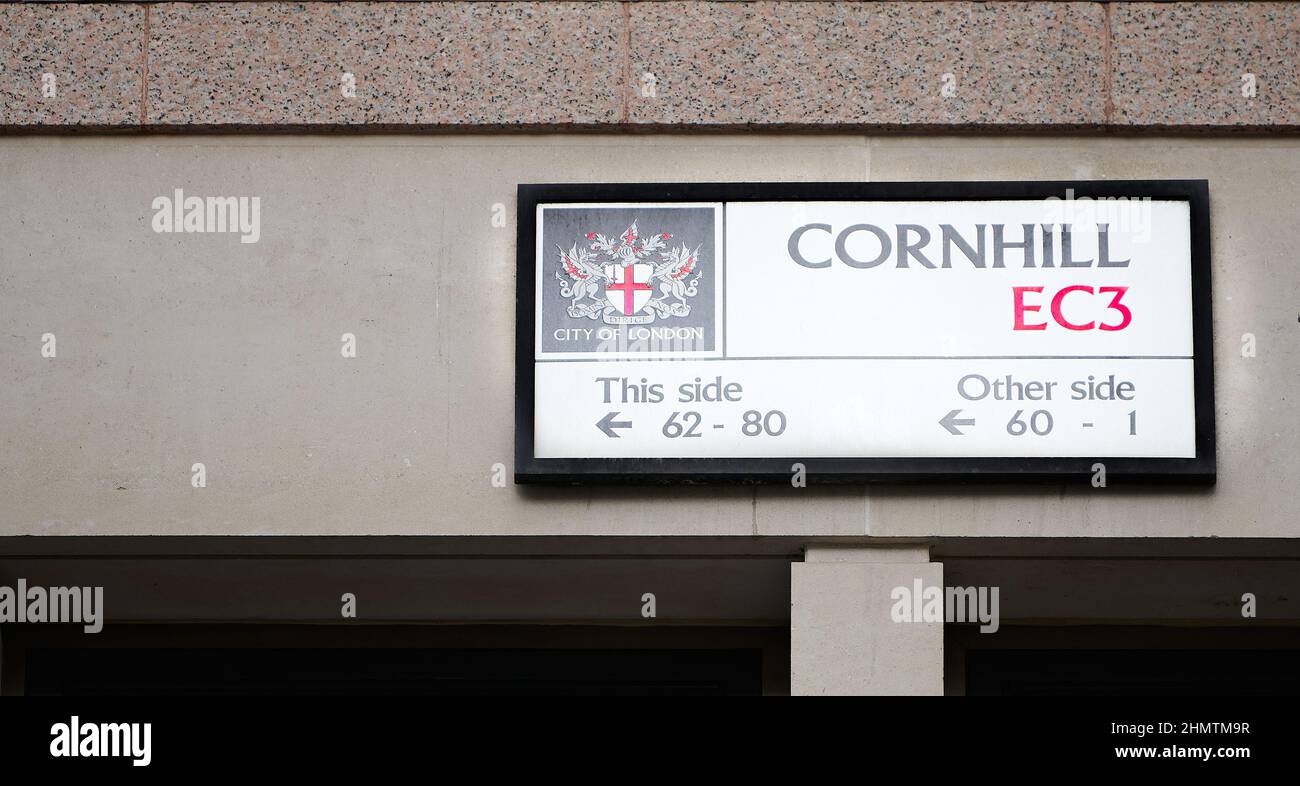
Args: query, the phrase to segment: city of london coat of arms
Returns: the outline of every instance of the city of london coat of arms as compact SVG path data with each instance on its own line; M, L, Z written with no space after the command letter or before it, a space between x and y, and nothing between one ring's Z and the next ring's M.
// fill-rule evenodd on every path
M612 238L597 232L586 233L584 241L575 242L568 251L557 245L562 271L554 273L560 284L562 296L571 300L566 312L573 318L601 319L608 324L636 325L653 322L656 318L685 317L691 312L690 298L697 295L702 263L699 257L699 246L692 250L682 243L670 248L671 233L662 233L640 236L635 220L621 235Z

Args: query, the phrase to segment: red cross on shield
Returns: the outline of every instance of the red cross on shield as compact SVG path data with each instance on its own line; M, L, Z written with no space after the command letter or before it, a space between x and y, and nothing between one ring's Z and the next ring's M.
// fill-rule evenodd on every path
M641 311L651 298L652 288L649 284L653 271L652 265L641 263L627 265L605 265L605 274L614 281L606 285L605 294L607 301L623 315L630 316Z

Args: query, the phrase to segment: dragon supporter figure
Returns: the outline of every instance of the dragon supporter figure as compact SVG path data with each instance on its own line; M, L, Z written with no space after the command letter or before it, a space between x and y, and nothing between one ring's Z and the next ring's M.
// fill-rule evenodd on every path
M674 248L667 247L672 234L639 235L635 220L621 235L613 238L597 232L586 233L586 243L575 242L568 251L557 245L562 271L554 274L560 283L562 296L572 301L567 310L570 317L596 319L602 317L608 322L640 314L646 318L687 316L691 309L688 299L698 294L698 283L702 272L698 245L693 251L683 243Z

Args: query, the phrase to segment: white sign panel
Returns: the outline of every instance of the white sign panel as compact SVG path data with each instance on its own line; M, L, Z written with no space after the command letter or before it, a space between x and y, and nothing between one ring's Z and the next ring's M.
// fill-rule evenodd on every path
M778 198L783 186L684 186L704 199L610 199L611 193L635 194L639 187L597 187L600 199L546 199L546 188L580 196L583 187L543 187L526 205L533 212L527 257L530 309L528 372L519 376L532 400L518 469L526 476L573 480L589 474L620 479L772 479L802 460L840 481L922 477L1032 477L1088 472L1106 458L1131 475L1213 477L1213 459L1208 356L1197 364L1198 328L1208 333L1208 250L1197 250L1196 211L1204 206L1204 184L952 184L977 198L908 198L908 186L843 186L862 198Z

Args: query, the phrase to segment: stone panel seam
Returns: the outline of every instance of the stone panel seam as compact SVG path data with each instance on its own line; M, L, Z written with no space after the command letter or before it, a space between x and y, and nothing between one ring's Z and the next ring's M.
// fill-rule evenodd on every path
M633 83L631 69L630 49L631 45L631 11L629 2L620 3L623 27L621 37L621 42L623 50L623 83L620 90L621 102L619 125L626 126L630 123L630 93Z
M1103 123L1108 129L1112 124L1114 108L1113 52L1112 11L1110 2L1102 2L1104 21L1102 32L1104 87Z
M149 121L148 108L149 76L149 59L151 43L150 20L151 8L150 4L146 3L142 5L143 11L143 34L141 76L141 99L139 123L141 127L147 126Z

